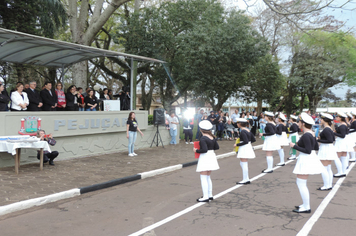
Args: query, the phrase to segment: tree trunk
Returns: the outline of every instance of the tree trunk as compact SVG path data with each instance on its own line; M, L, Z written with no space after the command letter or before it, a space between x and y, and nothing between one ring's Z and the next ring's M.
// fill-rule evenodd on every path
M300 104L299 113L302 113L303 111L305 99L305 96L302 92L301 97Z
M257 114L260 114L262 111L262 100L258 100L257 103Z

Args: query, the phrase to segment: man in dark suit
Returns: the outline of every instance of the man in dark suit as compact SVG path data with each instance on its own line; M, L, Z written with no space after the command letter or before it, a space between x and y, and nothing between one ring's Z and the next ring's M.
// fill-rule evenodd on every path
M37 85L35 81L33 81L29 83L29 87L30 86L26 91L28 96L29 102L29 104L27 108L28 111L41 111L43 106L42 99L39 93L35 90Z
M52 85L51 82L46 81L44 86L46 87L40 92L40 95L42 99L43 105L42 110L45 111L54 111L56 110L57 102L57 97L55 92L50 89L52 89Z

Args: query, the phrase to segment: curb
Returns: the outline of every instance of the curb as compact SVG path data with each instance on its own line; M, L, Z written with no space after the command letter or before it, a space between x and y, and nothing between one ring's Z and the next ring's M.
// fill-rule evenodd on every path
M176 165L163 168L141 173L134 175L121 178L101 183L80 188L77 188L53 194L37 198L26 200L11 204L0 207L0 216L4 215L18 211L27 209L36 206L40 206L45 204L78 196L87 193L111 187L130 182L142 179L148 178L167 173L198 164L198 160L194 161ZM237 154L234 152L229 152L221 155L217 155L217 159L220 159ZM262 149L263 145L253 146L254 150Z

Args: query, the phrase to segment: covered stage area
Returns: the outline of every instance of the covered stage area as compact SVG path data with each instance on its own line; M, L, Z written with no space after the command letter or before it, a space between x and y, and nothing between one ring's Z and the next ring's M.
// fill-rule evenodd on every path
M45 130L47 134L52 133L57 142L52 149L60 153L58 160L102 154L108 154L127 150L128 141L126 137L126 120L130 111L92 112L77 112L69 111L67 112L0 112L0 136L4 136L17 135L21 127L21 119L28 117L32 117L41 118L41 129ZM0 28L0 61L5 62L62 68L62 78L67 68L76 63L98 57L120 57L129 58L131 62L131 78L133 77L134 71L133 65L134 61L146 61L156 63L165 63L164 61L125 53L105 50L36 36ZM149 147L156 132L156 128L152 126L148 126L148 111L135 111L140 129L144 132L144 137L138 136L135 147L138 148ZM28 149L23 152L21 164L38 162L36 156L38 152ZM6 153L0 153L0 167L15 165L11 155ZM164 144L168 144L170 139L168 131L164 127L160 127L162 139ZM131 80L131 94L133 94L133 80Z

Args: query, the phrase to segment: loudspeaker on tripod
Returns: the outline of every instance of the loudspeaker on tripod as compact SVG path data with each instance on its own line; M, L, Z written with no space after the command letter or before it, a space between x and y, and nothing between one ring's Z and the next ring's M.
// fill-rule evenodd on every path
M154 109L153 118L153 124L156 125L165 125L165 119L166 121L165 114L165 110L162 108L156 108L158 109Z

